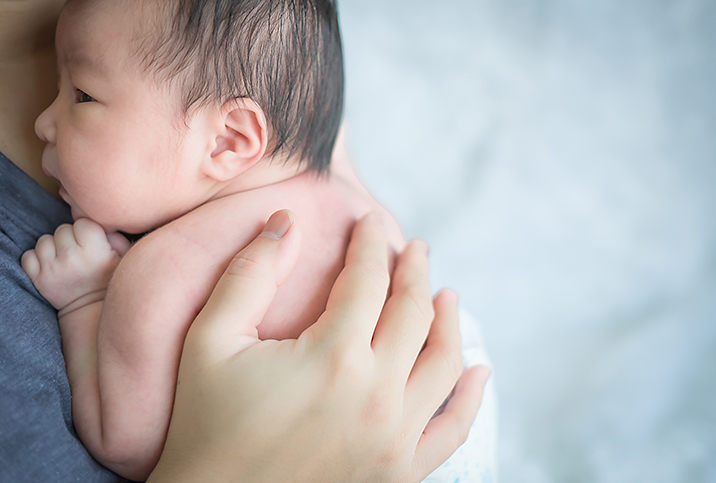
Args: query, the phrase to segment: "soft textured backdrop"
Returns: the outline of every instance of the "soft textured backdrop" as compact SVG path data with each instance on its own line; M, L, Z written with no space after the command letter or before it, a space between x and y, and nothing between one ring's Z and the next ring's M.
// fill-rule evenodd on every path
M434 283L458 289L464 306L483 322L501 399L500 479L504 482L714 482L716 478L716 4L711 0L345 0L339 2L347 67L347 109L356 169L369 187L400 219L408 235L430 241Z

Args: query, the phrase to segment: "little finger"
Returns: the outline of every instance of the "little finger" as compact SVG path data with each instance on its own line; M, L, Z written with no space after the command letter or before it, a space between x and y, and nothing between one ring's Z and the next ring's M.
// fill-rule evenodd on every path
M466 371L458 381L453 394L440 414L431 420L426 427L421 436L416 449L414 464L414 470L417 475L426 476L431 470L443 462L466 441L472 424L475 419L482 400L485 385L490 374L486 367L478 366Z
M424 348L418 357L408 379L405 390L406 412L414 420L427 422L451 392L462 371L461 344L461 338L459 330L459 318L457 308L457 296L451 290L444 290L437 295L434 300L435 316Z
M40 264L35 250L29 250L22 255L21 260L21 266L30 279L33 280L37 277L40 271Z

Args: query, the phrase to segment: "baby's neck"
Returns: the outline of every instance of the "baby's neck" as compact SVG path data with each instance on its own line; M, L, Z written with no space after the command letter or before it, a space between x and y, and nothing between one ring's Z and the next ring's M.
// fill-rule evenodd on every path
M274 158L270 158L266 157L260 161L243 173L228 181L220 185L218 190L208 201L243 192L251 191L283 182L301 175L307 172L307 167L298 160L272 157Z

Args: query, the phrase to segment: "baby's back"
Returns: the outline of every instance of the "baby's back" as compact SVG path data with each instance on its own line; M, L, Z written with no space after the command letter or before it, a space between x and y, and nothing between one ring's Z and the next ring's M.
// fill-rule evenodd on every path
M161 283L175 285L169 292L180 295L176 303L186 305L183 316L191 320L204 304L216 282L232 257L258 234L271 214L280 209L289 209L294 213L303 237L300 254L294 270L279 288L275 298L259 328L260 338L295 338L321 315L324 309L331 288L343 265L345 253L351 230L357 219L378 206L358 184L333 176L316 177L313 173L306 173L276 184L224 197L207 203L169 224L155 231L139 242L137 248L144 244L152 243L156 247L163 246L168 253L157 253L167 264L165 273L173 273L171 279ZM393 233L399 232L396 226L390 228Z

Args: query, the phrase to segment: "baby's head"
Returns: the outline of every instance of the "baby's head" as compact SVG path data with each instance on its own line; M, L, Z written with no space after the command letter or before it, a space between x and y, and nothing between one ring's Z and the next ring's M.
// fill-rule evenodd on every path
M68 0L58 25L57 44L60 73L60 93L51 107L37 119L36 131L49 144L42 161L46 171L62 183L61 194L71 204L75 217L90 216L108 229L143 231L159 226L202 203L211 188L183 165L210 153L213 162L201 167L202 173L220 181L242 173L260 160L292 163L319 173L327 169L341 118L343 95L343 65L335 2L330 0ZM141 221L130 211L145 206ZM146 212L156 205L156 214Z

